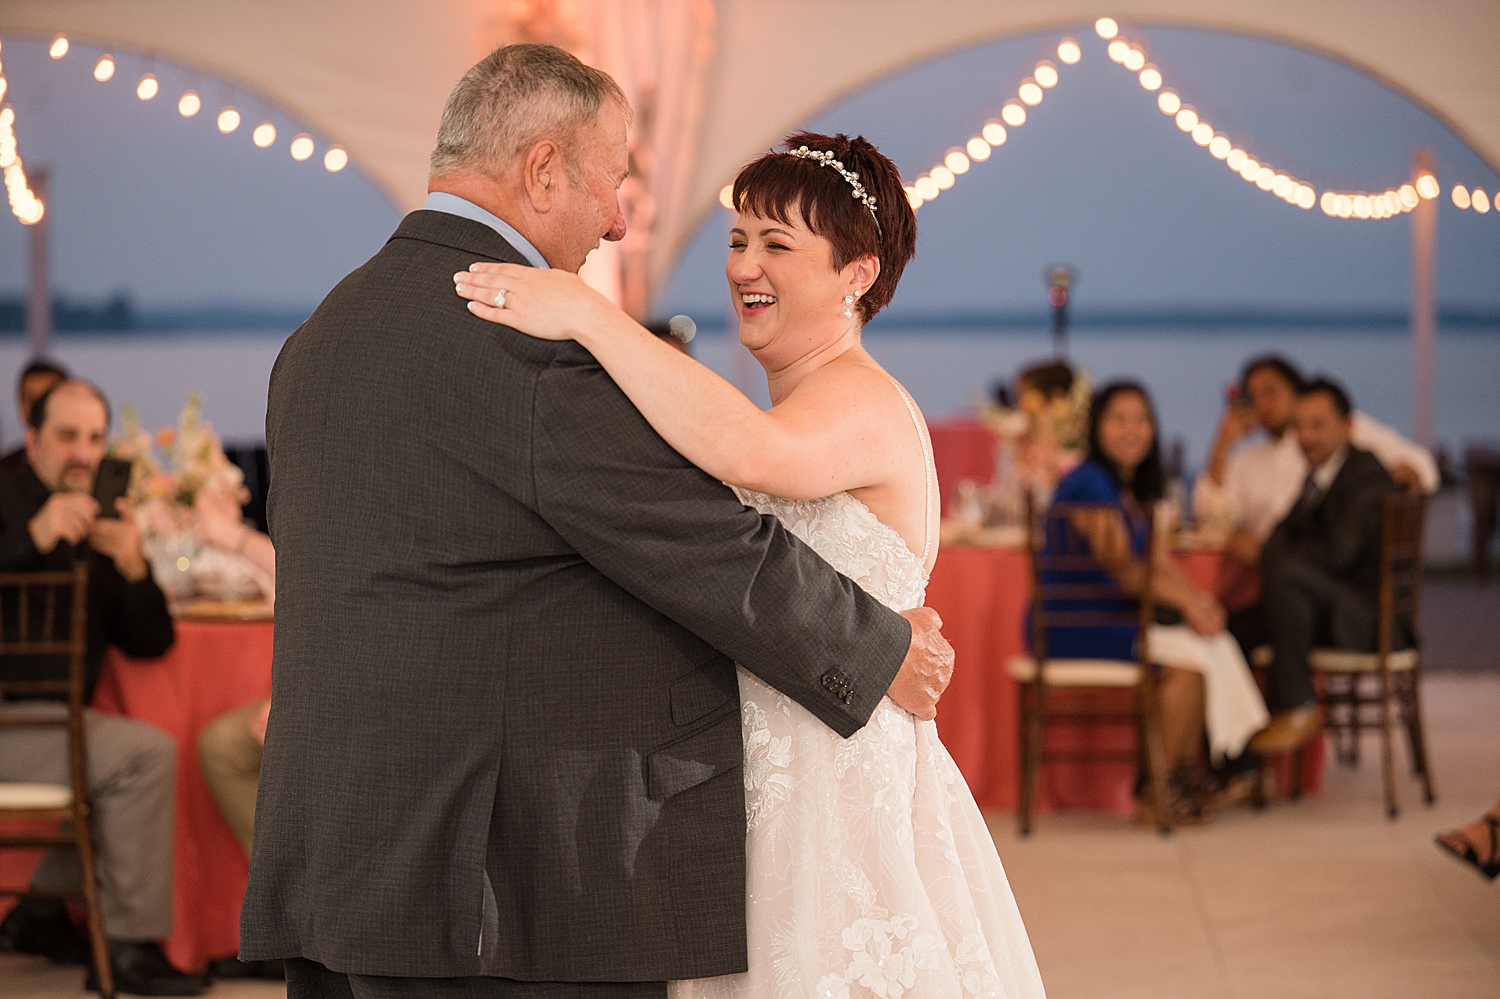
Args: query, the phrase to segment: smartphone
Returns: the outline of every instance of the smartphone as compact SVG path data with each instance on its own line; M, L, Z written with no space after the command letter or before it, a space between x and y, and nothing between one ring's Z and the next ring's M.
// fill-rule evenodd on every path
M93 491L93 495L100 507L99 517L110 518L118 518L115 502L126 494L130 482L132 467L130 462L119 459L105 457L101 462L97 470Z

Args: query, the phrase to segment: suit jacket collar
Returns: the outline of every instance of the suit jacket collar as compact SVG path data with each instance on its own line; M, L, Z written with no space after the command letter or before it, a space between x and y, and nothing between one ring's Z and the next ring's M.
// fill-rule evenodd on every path
M430 243L474 254L484 260L531 266L524 256L493 229L479 222L444 212L429 210L416 210L405 216L389 240L406 239Z

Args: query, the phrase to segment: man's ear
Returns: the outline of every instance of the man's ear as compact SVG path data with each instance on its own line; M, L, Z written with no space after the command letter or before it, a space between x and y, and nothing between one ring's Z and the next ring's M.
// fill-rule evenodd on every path
M558 189L560 172L564 167L561 150L552 140L543 140L532 147L526 156L524 164L524 181L528 197L537 213L549 212Z

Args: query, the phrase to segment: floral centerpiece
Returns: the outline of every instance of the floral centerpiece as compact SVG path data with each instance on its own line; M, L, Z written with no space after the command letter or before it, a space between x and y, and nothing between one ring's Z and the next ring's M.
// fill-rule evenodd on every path
M1087 370L1080 369L1074 374L1069 391L1046 394L1034 387L1024 387L1014 407L976 399L978 418L997 437L996 466L989 486L982 490L972 483L960 499L957 517L969 531L1022 524L1028 494L1037 506L1049 502L1058 482L1082 461L1087 449L1088 416L1093 387Z
M202 499L230 497L237 503L244 501L243 471L228 459L211 423L202 417L202 396L194 391L189 396L175 427L164 427L151 436L143 427L137 409L127 405L122 412L122 431L111 444L110 454L133 465L127 496L134 507L146 554L157 580L169 596L179 599L200 595L224 599L248 599L265 589L256 581L254 572L240 556L201 545L194 535L194 508Z

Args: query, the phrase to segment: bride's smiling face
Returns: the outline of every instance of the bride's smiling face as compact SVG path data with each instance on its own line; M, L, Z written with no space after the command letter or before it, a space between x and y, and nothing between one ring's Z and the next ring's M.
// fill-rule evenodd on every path
M744 211L732 231L726 272L739 322L739 339L760 358L761 352L774 346L796 353L817 347L822 341L846 332L859 318L844 317L845 296L868 289L878 271L873 257L863 257L848 264L843 270L834 270L832 245L825 239L811 232L795 213L785 222Z

